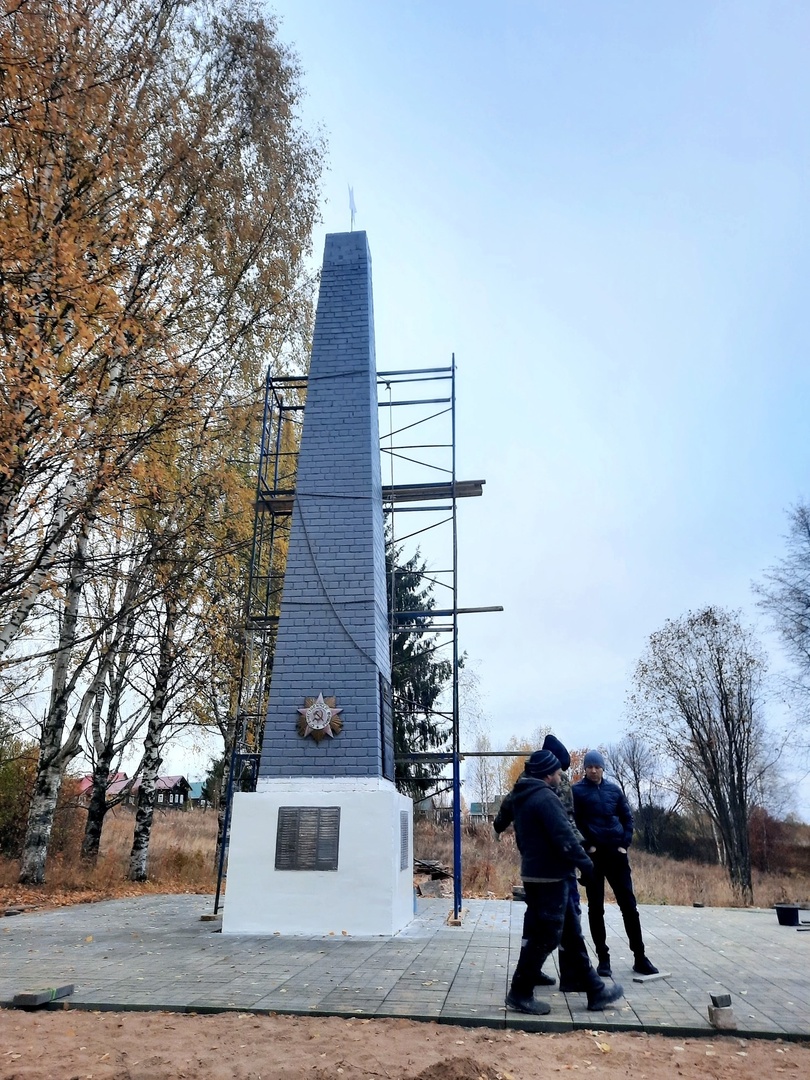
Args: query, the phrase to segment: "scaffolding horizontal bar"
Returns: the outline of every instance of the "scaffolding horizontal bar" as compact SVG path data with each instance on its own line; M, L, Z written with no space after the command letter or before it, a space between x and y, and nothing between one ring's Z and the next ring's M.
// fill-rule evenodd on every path
M470 480L466 481L441 481L429 483L383 485L383 502L417 502L430 501L434 499L449 499L482 496L485 480Z
M294 500L294 495L286 492L282 493L275 493L271 492L266 495L260 495L257 499L256 505L258 509L270 511L277 515L282 516L291 514Z
M445 373L449 376L452 372L452 367L436 367L438 368L415 369L408 369L397 371L387 371L377 372L377 378L380 379L391 377L415 375L426 375L438 373Z
M517 758L521 757L528 758L531 752L522 750L504 751L469 751L459 750L458 755L460 760L467 758ZM415 752L409 755L395 757L396 763L405 763L417 761L451 762L453 757L451 752L443 753Z
M487 757L500 758L512 758L521 757L528 758L533 751L528 750L514 750L510 751L460 751L460 756L476 757L481 758Z
M432 609L428 612L422 611L398 611L393 613L396 619L435 617L451 617L454 615L477 613L488 613L503 612L503 605L491 606L463 608Z
M421 376L417 379L411 378L390 378L382 380L378 379L378 387L389 392L392 386L402 386L407 384L416 382L425 383L431 381L447 381L449 376L442 374ZM385 402L378 400L378 404L383 405Z
M433 404L444 404L451 403L451 398L447 397L438 399L415 399L399 401L386 401L378 402L380 408L384 408L404 406L413 406Z
M395 762L400 763L404 763L422 761L426 761L442 763L451 763L453 759L453 753L443 753L416 752L409 754L395 757Z
M427 513L436 512L445 512L453 510L452 504L434 504L430 505L410 506L399 506L396 511L398 513L414 513L423 512ZM385 508L388 513L390 508Z
M485 480L471 480L469 481L442 481L430 483L392 485L384 485L382 489L383 503L405 503L482 496ZM291 513L294 500L294 492L287 491L272 491L258 495L257 504L260 509L283 515ZM435 510L448 509L436 505Z

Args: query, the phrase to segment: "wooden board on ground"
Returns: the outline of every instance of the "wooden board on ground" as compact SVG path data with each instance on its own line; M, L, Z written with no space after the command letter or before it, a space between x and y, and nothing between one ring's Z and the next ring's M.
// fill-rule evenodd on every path
M671 977L671 973L665 972L657 972L659 973L648 975L633 975L633 982L643 983L665 979Z
M34 1008L70 996L74 989L74 984L66 984L58 986L23 991L15 995L12 1002L13 1006L19 1008Z

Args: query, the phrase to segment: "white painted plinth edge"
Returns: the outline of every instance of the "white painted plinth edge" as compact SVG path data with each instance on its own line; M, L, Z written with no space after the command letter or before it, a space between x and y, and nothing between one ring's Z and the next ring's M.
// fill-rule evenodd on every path
M226 934L261 935L309 935L393 936L413 919L412 830L412 801L386 782L369 790L351 790L346 783L333 786L311 778L299 780L279 780L275 791L272 781L263 781L263 791L234 794L222 932ZM341 808L338 871L276 871L275 850L279 806L337 806ZM408 814L408 851L405 869L400 868L400 812Z

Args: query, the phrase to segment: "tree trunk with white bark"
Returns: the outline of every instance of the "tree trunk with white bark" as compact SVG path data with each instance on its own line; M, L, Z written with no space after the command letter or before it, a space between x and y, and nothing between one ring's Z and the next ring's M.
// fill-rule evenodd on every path
M111 759L96 760L93 776L93 783L81 851L81 858L93 866L98 857L104 820L108 809L107 798L107 787L109 782Z
M143 765L137 803L135 827L129 865L128 878L133 881L148 881L148 857L155 802L155 788L162 760L160 752L165 724L165 710L168 697L169 682L175 657L175 629L177 617L177 604L169 599L166 606L166 621L160 643L160 649L150 710L148 727L144 745Z
M86 576L86 562L89 522L77 539L70 566L58 650L54 659L49 707L42 726L39 758L24 844L19 881L23 884L41 884L44 880L47 853L64 767L78 752L78 736L71 735L64 745L62 740L68 713L68 704L75 685L75 677L69 678L69 666L76 640L78 613Z

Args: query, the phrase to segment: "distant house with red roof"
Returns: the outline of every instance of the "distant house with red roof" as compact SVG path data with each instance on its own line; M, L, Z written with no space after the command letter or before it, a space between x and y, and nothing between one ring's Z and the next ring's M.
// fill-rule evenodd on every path
M155 806L182 810L188 803L191 786L183 775L159 776L155 784ZM140 778L131 781L125 773L116 773L107 788L108 796L115 797L129 787L128 793L122 801L122 805L136 805L141 782ZM92 787L92 776L84 776L79 783L79 796L88 800Z
M78 794L81 800L89 800L92 790L93 783L91 774L86 774L78 781ZM117 784L117 791L120 791L128 779L127 774L122 772L113 774L111 783L108 790L112 790L112 784Z

